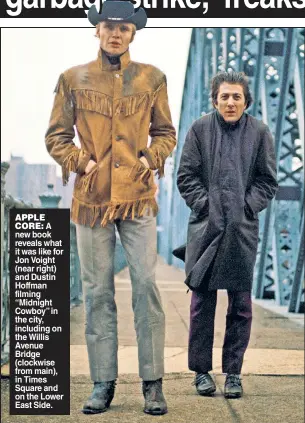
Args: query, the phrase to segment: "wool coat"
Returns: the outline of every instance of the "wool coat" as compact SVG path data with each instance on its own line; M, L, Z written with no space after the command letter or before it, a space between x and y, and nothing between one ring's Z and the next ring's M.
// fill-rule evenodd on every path
M233 291L246 291L251 290L258 243L258 232L259 228L258 213L266 207L277 191L276 170L276 162L273 141L270 131L264 123L245 113L236 124L227 124L219 113L216 111L195 121L188 133L183 149L177 179L178 189L191 211L188 228L187 244L185 257L183 257L183 247L173 253L185 259L186 271L186 283L190 289L200 291L222 289Z
M71 171L76 173L71 212L71 218L75 223L93 226L100 219L103 226L115 219L141 217L149 207L157 214L157 205L155 199L156 186L153 171L157 171L159 177L163 176L165 160L174 148L176 140L168 103L166 79L164 74L154 66L131 61L128 50L121 56L119 65L112 65L101 49L97 59L87 64L76 66L64 72L60 77L55 90L55 97L49 125L46 135L46 146L49 153L62 167L63 183L67 183ZM91 158L96 164L89 173L85 174L86 166ZM139 160L141 155L145 156L149 165L149 169ZM76 127L80 148L73 142ZM149 135L152 140L148 146Z

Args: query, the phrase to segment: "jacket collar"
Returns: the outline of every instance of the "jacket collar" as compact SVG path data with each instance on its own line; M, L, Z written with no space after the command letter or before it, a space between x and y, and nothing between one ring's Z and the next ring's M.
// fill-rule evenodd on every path
M105 53L102 49L99 49L98 58L98 60L103 71L104 70L109 71L113 70L113 66L109 61ZM126 50L120 57L120 69L122 70L126 68L130 62L130 55L129 50Z

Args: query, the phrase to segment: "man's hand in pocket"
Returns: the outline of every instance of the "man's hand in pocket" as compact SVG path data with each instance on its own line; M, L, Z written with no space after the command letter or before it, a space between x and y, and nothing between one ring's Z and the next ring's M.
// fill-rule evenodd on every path
M96 162L90 159L90 160L87 165L85 170L85 174L88 174L96 164Z
M143 155L139 160L143 163L146 168L149 168L149 165L147 160Z

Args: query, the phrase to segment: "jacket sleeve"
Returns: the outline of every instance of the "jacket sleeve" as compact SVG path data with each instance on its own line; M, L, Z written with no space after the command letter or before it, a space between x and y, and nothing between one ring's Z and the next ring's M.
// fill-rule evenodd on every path
M177 175L177 184L179 192L189 208L195 212L198 216L202 216L208 213L208 190L204 187L202 179L202 163L198 137L193 127L191 127L187 134L180 161L180 163Z
M157 169L158 171L159 178L164 176L164 166L166 158L170 155L176 144L176 132L172 124L171 115L168 102L167 87L165 77L164 80L156 91L152 109L151 123L149 131L149 134L151 138L151 143L149 147L141 151L147 160L150 168L154 170Z
M63 184L66 185L68 181L70 171L83 174L90 159L90 154L79 148L74 144L73 140L75 136L74 126L75 120L75 114L72 95L64 74L62 74L59 79L55 91L55 98L48 128L45 139L46 147L49 153L62 168L62 172Z
M251 186L246 193L245 200L246 210L254 217L259 212L266 208L269 202L276 194L278 187L276 172L276 159L273 138L268 127L265 127L262 136L255 164L255 179Z

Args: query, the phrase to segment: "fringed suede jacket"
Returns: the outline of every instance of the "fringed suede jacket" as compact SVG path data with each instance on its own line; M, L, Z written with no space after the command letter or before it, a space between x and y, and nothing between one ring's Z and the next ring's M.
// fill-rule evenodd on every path
M60 77L55 90L55 98L49 126L46 135L46 144L48 152L62 167L63 183L67 184L70 171L77 173L74 189L71 211L71 218L75 223L93 226L100 219L103 226L117 218L132 218L142 216L147 207L151 208L156 216L158 208L155 199L156 186L154 182L153 170L157 170L159 177L163 177L165 160L174 148L176 141L169 108L165 75L153 66L130 61L129 50L120 57L120 65L111 65L104 52L100 50L97 60L67 70ZM85 169L90 159L94 160L96 164L89 173L85 175ZM80 149L72 142L75 136L75 125L80 143ZM149 170L139 159L144 154L150 166ZM151 146L147 147L149 134L151 138Z

